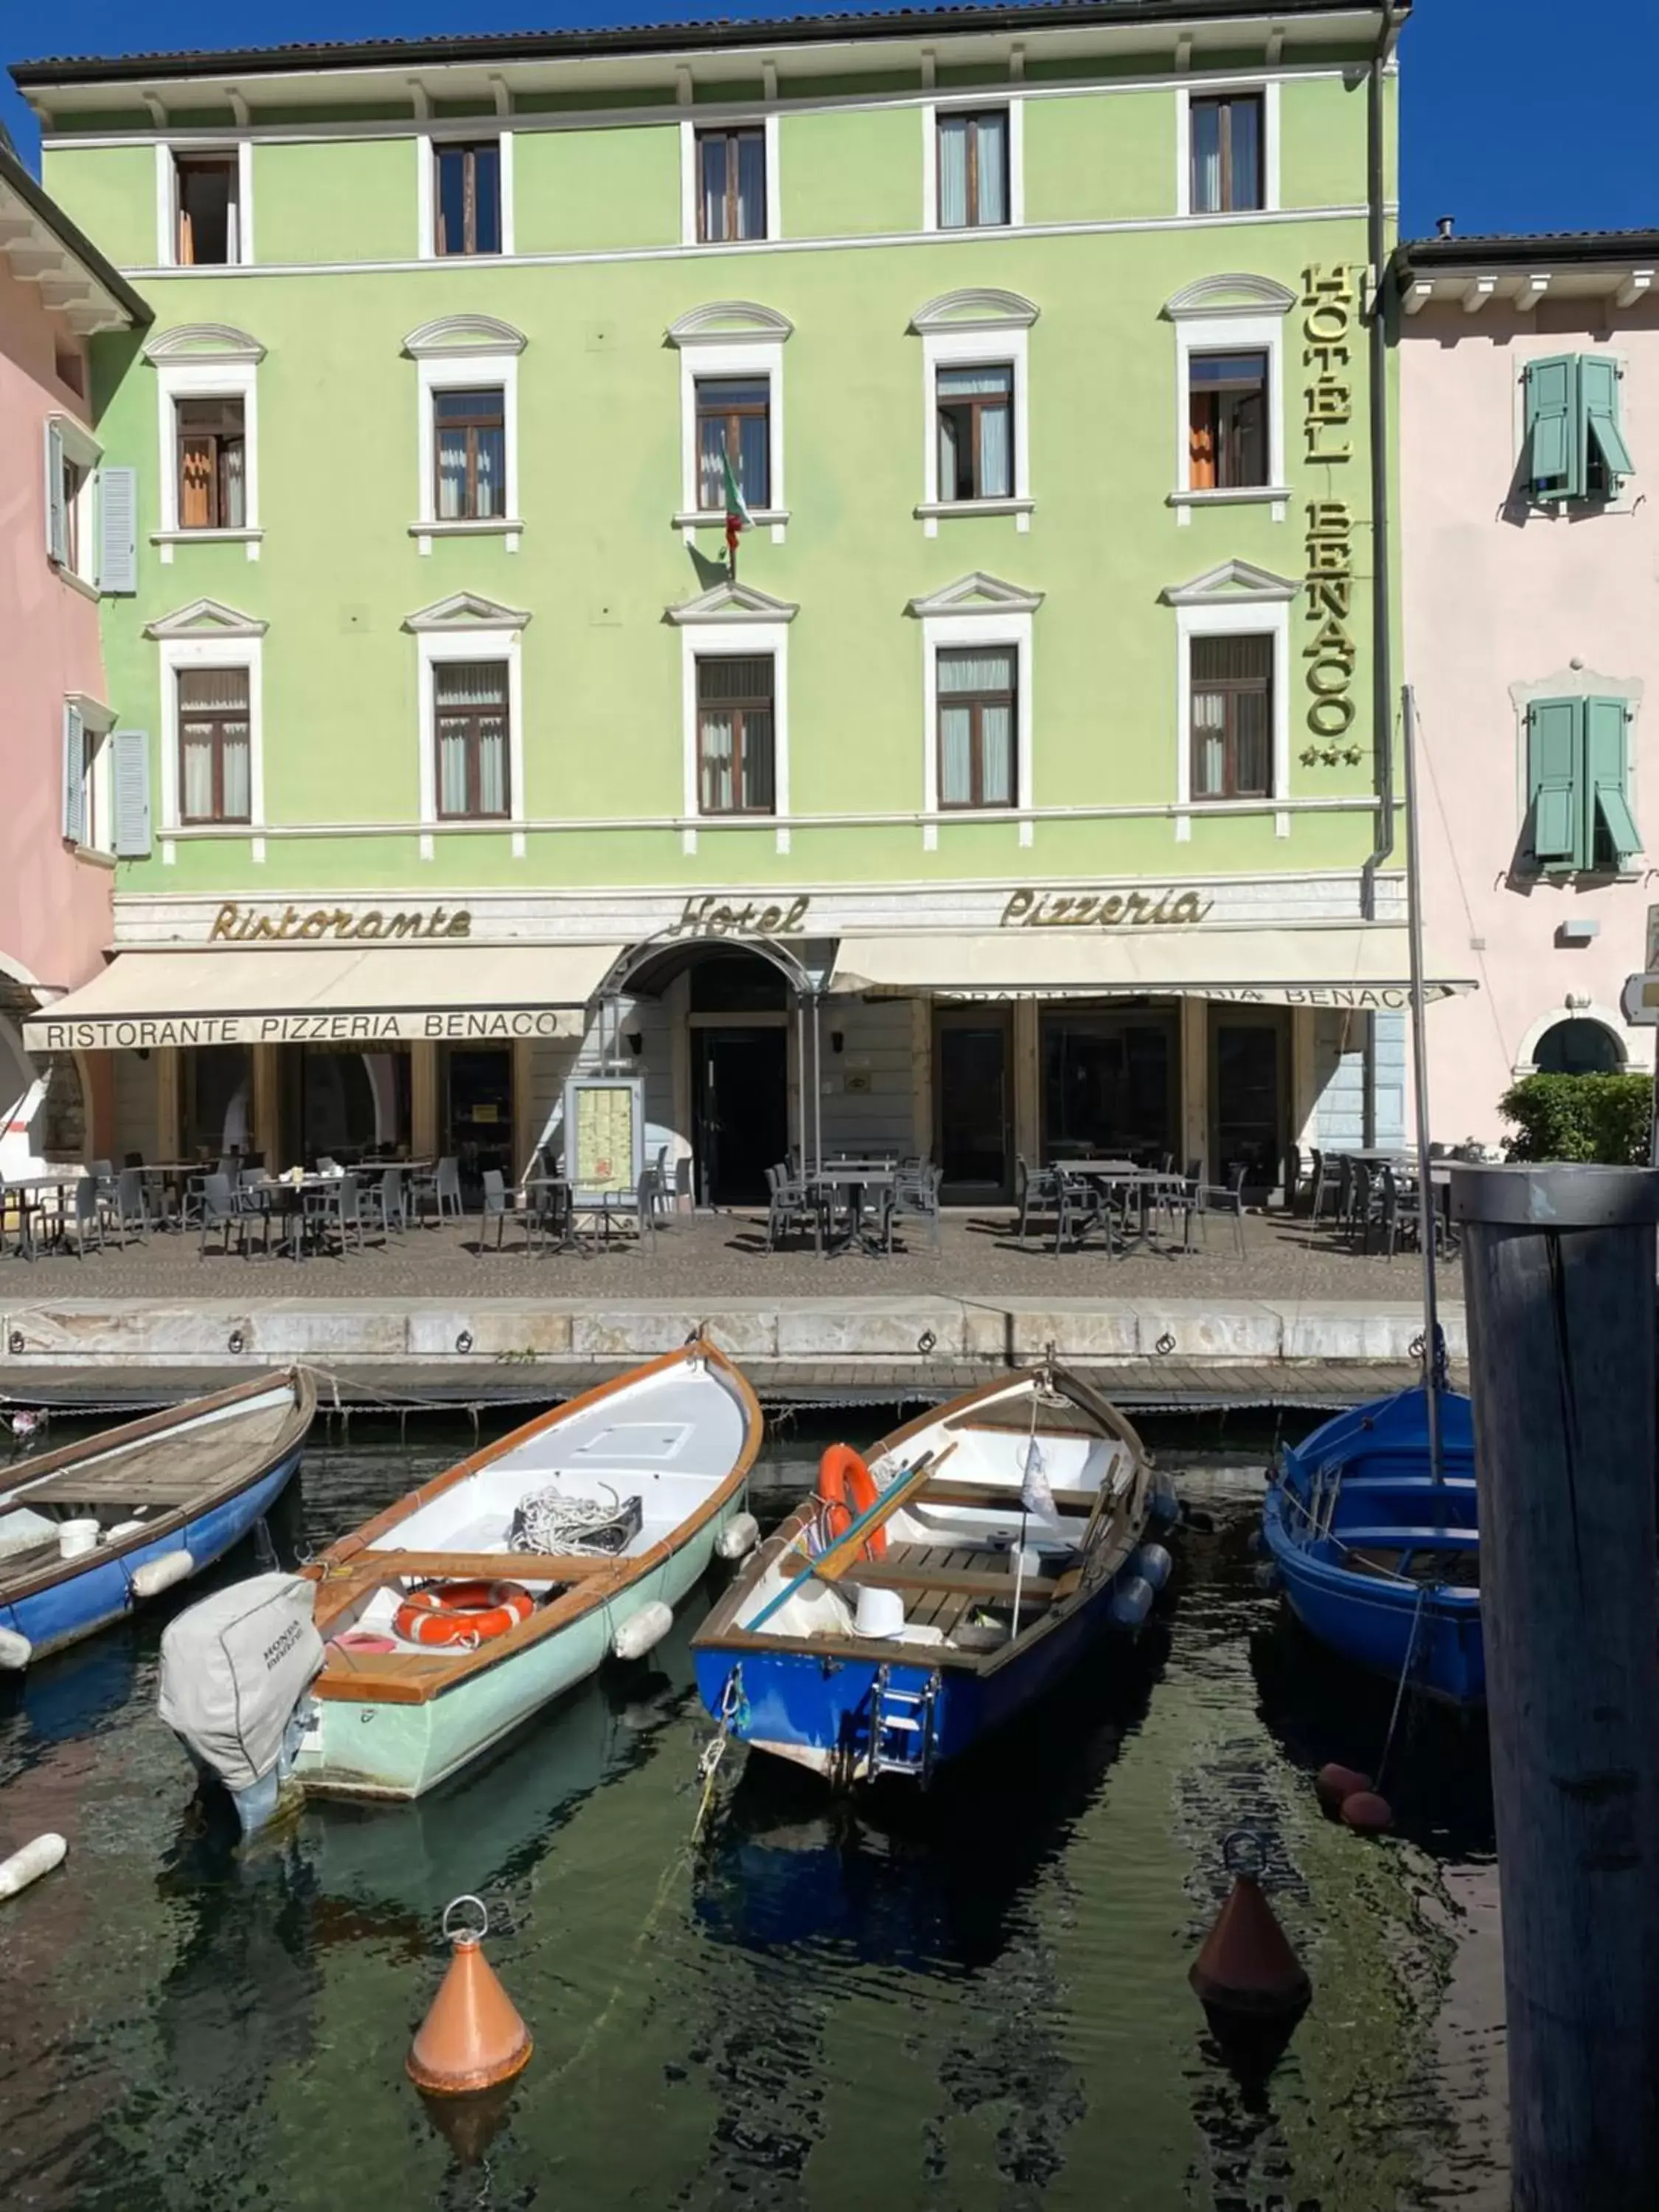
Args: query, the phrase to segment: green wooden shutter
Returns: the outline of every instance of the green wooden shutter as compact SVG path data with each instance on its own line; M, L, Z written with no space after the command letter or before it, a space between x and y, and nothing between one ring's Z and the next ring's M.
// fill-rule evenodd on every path
M1578 432L1578 361L1576 356L1546 357L1528 363L1524 371L1525 426L1528 475L1534 499L1564 500L1583 495L1583 451Z
M148 858L151 849L151 815L149 733L125 727L117 729L111 738L113 832L113 849L118 859Z
M134 593L137 589L137 562L136 471L130 467L105 466L100 470L100 549L99 589L105 595Z
M1586 825L1586 865L1594 865L1597 823L1604 830L1620 867L1642 848L1642 841L1628 803L1627 778L1626 708L1622 701L1591 698L1583 702Z
M1584 815L1579 784L1581 701L1560 700L1535 702L1528 712L1528 775L1532 853L1541 867L1559 870L1580 866Z
M62 835L66 841L77 845L82 842L84 829L84 756L82 714L76 707L66 701L64 709L62 780Z
M1584 480L1588 486L1588 463L1591 446L1597 449L1610 476L1619 479L1634 475L1634 465L1620 423L1620 375L1617 362L1604 356L1583 356L1578 360L1578 376L1586 465Z
M62 566L67 560L67 520L64 495L63 438L58 422L49 420L46 425L45 446L46 544L49 559Z

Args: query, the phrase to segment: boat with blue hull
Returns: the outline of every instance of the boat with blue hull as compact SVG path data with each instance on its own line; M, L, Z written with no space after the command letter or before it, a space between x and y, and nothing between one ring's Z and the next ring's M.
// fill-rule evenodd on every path
M826 1453L818 1491L784 1522L704 1623L692 1644L701 1694L710 1712L739 1741L844 1784L896 1774L921 1784L1042 1700L1107 1635L1141 1626L1172 1568L1169 1553L1149 1537L1176 1510L1130 1425L1084 1380L1056 1368L990 1384L902 1428L874 1447L866 1472L871 1502L852 1520L825 1476L844 1445Z
M315 1410L315 1385L303 1370L283 1370L155 1414L26 1462L0 1500L0 1664L15 1669L92 1634L163 1591L191 1578L225 1554L271 1506L296 1471Z
M1316 1640L1359 1665L1457 1706L1483 1705L1486 1688L1478 1574L1479 1543L1473 1425L1468 1398L1438 1387L1438 1472L1431 1449L1427 1390L1420 1387L1352 1409L1322 1425L1299 1446L1284 1449L1264 1509L1263 1537L1293 1612Z

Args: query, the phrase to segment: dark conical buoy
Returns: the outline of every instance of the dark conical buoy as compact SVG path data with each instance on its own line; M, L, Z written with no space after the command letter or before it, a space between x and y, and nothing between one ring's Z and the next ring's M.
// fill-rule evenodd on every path
M1236 1831L1224 1840L1224 1860L1234 1878L1233 1887L1189 1972L1189 1983L1206 2008L1218 2014L1261 2021L1285 2020L1299 2013L1311 1998L1311 1984L1258 1883L1266 1853L1259 1838L1249 1831ZM1243 1863L1244 1845L1253 1848L1255 1857L1254 1867Z
M441 1930L454 1947L450 1966L409 2052L405 2069L419 2089L435 2095L462 2095L489 2089L514 2078L529 2061L534 2047L528 2029L483 1954L479 1944L489 1926L488 1911L477 1898L456 1899L446 1911ZM476 1907L484 1923L476 1930L451 1930L450 1917L463 1905Z

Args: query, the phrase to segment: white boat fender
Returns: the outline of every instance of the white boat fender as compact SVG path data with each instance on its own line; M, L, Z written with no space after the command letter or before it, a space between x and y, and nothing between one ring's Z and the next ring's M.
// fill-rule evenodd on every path
M20 1632L7 1629L0 1629L0 1669L21 1670L28 1665L33 1654L30 1638Z
M724 1560L733 1561L744 1558L755 1547L760 1536L759 1524L754 1516L745 1511L736 1515L720 1531L715 1540L715 1552Z
M1147 1583L1155 1593L1162 1590L1168 1583L1173 1569L1173 1559L1167 1548L1156 1542L1148 1542L1139 1547L1129 1562L1131 1571Z
M133 1518L118 1522L103 1532L103 1542L112 1547L136 1534L147 1533L149 1524L142 1519Z
M49 1832L36 1838L0 1863L0 1900L9 1899L64 1862L68 1849L65 1838L60 1834Z
M185 1548L178 1548L147 1562L135 1570L131 1577L132 1594L137 1600L147 1600L189 1578L195 1571L196 1564L191 1553Z
M1173 1479L1166 1474L1159 1473L1154 1476L1148 1504L1149 1517L1159 1525L1170 1525L1178 1519L1181 1510L1178 1496Z
M652 1601L623 1624L613 1637L612 1651L616 1656L627 1661L641 1657L656 1645L672 1627L673 1615L670 1607L659 1601Z
M1152 1610L1154 1594L1151 1586L1140 1575L1131 1573L1124 1577L1114 1593L1111 1603L1111 1617L1114 1626L1123 1630L1136 1630L1144 1625Z

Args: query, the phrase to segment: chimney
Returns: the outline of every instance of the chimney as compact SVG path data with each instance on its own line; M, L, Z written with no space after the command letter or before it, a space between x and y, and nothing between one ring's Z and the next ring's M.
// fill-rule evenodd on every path
M1453 236L1455 227L1455 216L1451 215L1443 215L1437 218L1437 230L1440 238L1449 240Z

